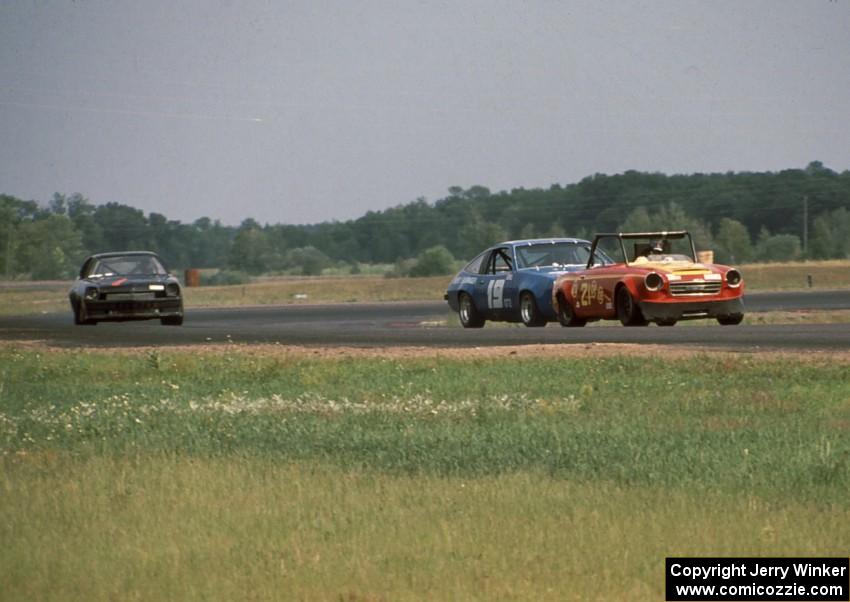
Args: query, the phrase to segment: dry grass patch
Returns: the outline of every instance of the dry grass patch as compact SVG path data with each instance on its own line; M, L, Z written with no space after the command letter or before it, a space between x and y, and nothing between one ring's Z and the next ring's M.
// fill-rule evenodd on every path
M185 288L186 302L188 307L211 306L273 305L348 302L371 302L442 299L449 277L409 278L370 277L331 277L268 279L244 285Z
M265 278L243 285L199 287L185 289L186 307L225 307L249 305L275 305L325 303L441 300L452 276L443 276L424 278L389 278L374 276L327 276L323 277L301 277ZM808 287L808 275L812 276L814 289L850 288L850 261L844 260L762 264L749 264L742 266L748 291L804 289ZM70 312L66 295L71 283L52 282L40 283L16 282L0 288L0 314L11 315L50 312Z
M748 290L776 290L809 288L809 275L811 278L813 287L826 289L845 288L850 287L850 260L829 260L825 261L797 262L756 264L746 264L741 267Z

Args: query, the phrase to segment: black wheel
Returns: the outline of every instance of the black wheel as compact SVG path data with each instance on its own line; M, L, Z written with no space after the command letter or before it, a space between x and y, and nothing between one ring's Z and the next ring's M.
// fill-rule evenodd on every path
M731 315L718 317L717 320L719 324L724 325L737 325L741 323L743 319L744 315L742 314L733 314Z
M640 309L632 297L626 286L622 286L617 292L616 296L617 314L618 318L624 326L646 326L648 323L641 313Z
M164 317L160 319L162 325L175 326L179 326L183 324L183 315L174 316Z
M77 325L83 325L83 319L80 313L80 308L79 303L72 302L72 308L74 324Z
M528 291L521 293L520 300L520 316L523 323L528 327L540 327L545 326L546 321L539 310L533 295Z
M83 303L77 302L72 304L72 308L74 319L74 325L86 325L91 326L96 325L96 321L88 318Z
M668 327L673 326L677 323L677 320L673 319L668 319L670 320L659 320L656 322L658 326Z
M477 309L471 297L465 293L461 293L459 297L459 306L458 313L461 324L465 328L480 328L484 326L485 320Z
M558 312L557 316L560 324L565 327L582 327L586 325L587 319L579 318L575 315L574 309L569 301L568 302L563 294L558 294Z

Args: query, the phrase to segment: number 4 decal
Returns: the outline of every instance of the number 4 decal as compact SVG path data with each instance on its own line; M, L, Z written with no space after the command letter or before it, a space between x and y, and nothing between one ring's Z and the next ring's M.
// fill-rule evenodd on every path
M488 304L491 309L502 309L504 306L504 299L503 299L505 280L491 280L488 286Z

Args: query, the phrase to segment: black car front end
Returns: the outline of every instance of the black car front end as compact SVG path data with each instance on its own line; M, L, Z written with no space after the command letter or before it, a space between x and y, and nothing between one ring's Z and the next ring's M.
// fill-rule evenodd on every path
M160 283L128 283L117 286L113 284L104 287L93 283L86 286L82 298L86 318L90 320L103 321L119 321L183 317L183 305L180 287L176 282Z
M160 319L163 324L180 325L183 321L183 301L181 288L177 279L169 273L159 257L151 252L142 251L136 252L103 253L91 256L84 263L79 276L69 294L75 323L91 325L101 321L118 321Z

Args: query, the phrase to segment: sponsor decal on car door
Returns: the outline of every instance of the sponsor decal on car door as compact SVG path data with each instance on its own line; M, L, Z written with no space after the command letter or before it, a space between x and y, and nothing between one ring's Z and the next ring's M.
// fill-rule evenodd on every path
M574 296L576 300L576 307L589 307L595 305L599 306L603 305L607 302L610 303L610 294L606 293L604 286L595 279L589 280L582 278L574 284Z
M574 300L574 307L583 315L606 315L614 310L613 297L613 286L614 282L611 278L601 277L586 278L582 276L572 285L572 293Z

